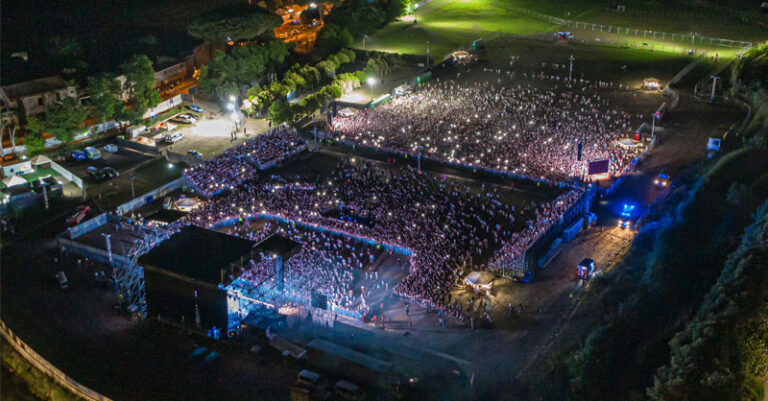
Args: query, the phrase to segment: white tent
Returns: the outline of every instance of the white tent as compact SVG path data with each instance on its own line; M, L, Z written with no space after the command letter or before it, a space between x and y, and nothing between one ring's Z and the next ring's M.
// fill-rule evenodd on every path
M19 185L25 184L29 183L23 178L17 175L15 175L10 177L3 179L3 184L7 186L8 187Z
M39 165L49 163L53 160L44 155L37 155L30 160L32 164L36 166Z

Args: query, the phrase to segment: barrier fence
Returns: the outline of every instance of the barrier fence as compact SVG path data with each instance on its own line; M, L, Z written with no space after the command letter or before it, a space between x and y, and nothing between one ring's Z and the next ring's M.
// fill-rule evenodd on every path
M749 49L753 46L751 42L709 37L694 34L694 32L686 34L672 33L657 31L600 24L565 19L536 12L526 9L505 4L504 8L548 22L553 24L570 28L588 30L637 37L643 36L644 39L665 40L693 46L717 46L740 49L742 53Z
M123 215L143 205L150 203L156 199L165 195L185 185L186 183L186 177L182 175L182 177L158 187L151 191L118 206L117 209L118 214Z
M57 368L36 352L17 336L13 332L3 321L0 321L0 333L5 340L26 360L38 370L72 393L86 400L99 401L111 401L111 399L81 384Z

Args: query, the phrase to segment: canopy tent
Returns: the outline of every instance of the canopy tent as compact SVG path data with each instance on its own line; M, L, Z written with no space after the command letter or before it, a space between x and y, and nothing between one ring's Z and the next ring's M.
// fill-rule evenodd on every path
M49 163L53 160L44 155L37 155L30 160L33 165L37 166L43 164Z
M3 184L7 187L13 187L13 186L26 184L29 182L28 181L21 177L17 175L15 175L10 177L3 179Z

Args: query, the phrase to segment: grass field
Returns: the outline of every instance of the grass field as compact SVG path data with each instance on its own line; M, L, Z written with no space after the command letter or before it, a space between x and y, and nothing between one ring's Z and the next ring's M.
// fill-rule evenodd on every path
M493 2L484 2L464 0L436 0L415 11L417 23L413 24L413 18L408 17L387 26L365 41L365 48L395 53L426 54L428 40L430 54L435 61L442 61L445 55L458 48L470 46L474 39L494 37L500 32L514 34L531 34L551 32L557 29L554 25L509 11ZM363 41L359 41L355 46L363 49Z
M765 25L767 18L759 10L759 1L751 5L745 4L738 7L719 6L715 4L677 4L673 6L656 2L627 0L617 3L626 5L626 11L620 13L608 9L608 2L601 0L503 0L513 5L556 17L587 22L684 34L694 31L702 35L734 40L761 41L768 39L768 30Z
M743 15L737 12L726 12L718 13L709 8L702 12L698 7L670 10L653 8L659 6L641 5L623 14L607 10L605 2L592 0L586 2L543 0L435 0L417 10L413 16L406 17L387 26L365 40L355 43L356 47L396 53L426 54L428 40L430 53L433 59L438 62L455 49L469 47L472 41L479 38L491 39L503 34L520 35L535 35L567 29L573 31L579 40L585 43L623 46L646 52L684 54L694 45L684 42L675 42L652 37L652 34L636 36L588 30L563 28L515 11L513 7L520 7L558 17L639 29L651 29L680 34L690 33L694 27L698 34L737 40L755 40L768 38L767 30L755 20L734 22L734 17ZM736 57L739 49L697 44L696 49L719 53L720 57Z

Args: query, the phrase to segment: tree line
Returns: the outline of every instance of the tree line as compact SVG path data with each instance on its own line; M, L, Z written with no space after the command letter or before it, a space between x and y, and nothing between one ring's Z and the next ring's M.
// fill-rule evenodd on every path
M123 85L113 73L104 73L98 76L87 78L87 90L90 95L88 105L81 104L76 98L66 97L60 102L49 107L43 115L27 117L25 126L28 133L23 141L30 157L45 151L44 133L51 133L69 149L87 117L92 116L103 122L113 118L123 121L139 122L147 110L161 102L160 96L155 87L155 72L151 61L146 55L136 55L121 67L126 80Z

